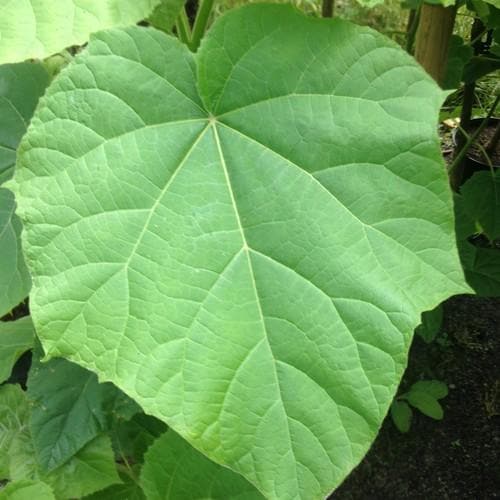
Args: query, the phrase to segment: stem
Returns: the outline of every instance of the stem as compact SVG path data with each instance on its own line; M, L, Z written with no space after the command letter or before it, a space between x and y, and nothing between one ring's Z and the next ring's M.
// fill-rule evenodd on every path
M453 169L450 169L450 183L453 190L458 192L464 178L469 176L470 172L466 172L466 166L464 161L465 155L460 154L466 146L469 137L462 132L462 130L467 130L470 124L475 97L475 92L476 82L473 81L464 85L462 108L460 119L461 128L458 132L456 138L456 146L452 165L454 165ZM482 21L476 17L471 28L470 38L472 41L475 56L481 52L481 38L485 28ZM460 158L460 162L457 164L457 158Z
M411 9L409 14L406 35L406 50L409 54L413 55L414 50L415 38L419 22L420 16L420 7L416 9Z
M202 38L205 33L210 15L214 4L214 0L201 0L196 17L193 28L191 42L190 46L192 51L196 52L200 44Z
M497 96L494 102L487 115L483 120L480 125L475 131L472 135L467 135L466 131L462 129L462 134L468 137L466 143L460 150L450 166L449 169L450 174L460 165L466 154L469 148L477 139L488 123L490 119L494 113L497 106L500 101L500 96Z
M191 30L185 9L183 8L180 13L178 18L176 22L176 31L180 40L186 45L190 46L191 42Z
M326 18L330 18L333 17L333 13L335 5L335 0L322 0L322 17Z

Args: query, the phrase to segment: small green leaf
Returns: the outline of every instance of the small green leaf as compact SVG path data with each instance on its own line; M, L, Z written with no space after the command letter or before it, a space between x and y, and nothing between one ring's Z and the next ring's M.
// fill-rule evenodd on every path
M432 310L424 312L421 317L421 324L416 328L415 333L421 337L425 342L429 343L433 341L439 332L442 324L443 318L443 308L441 304Z
M412 390L407 394L406 398L411 405L416 408L425 415L436 420L441 420L444 414L443 410L439 402L431 395L429 393L416 390Z
M153 26L168 33L171 32L174 25L186 1L187 0L161 0L161 2L155 9L148 20Z
M263 496L249 483L241 476L224 467L214 463L192 447L173 431L169 431L155 441L146 454L141 476L141 483L148 500L181 500L188 498L195 500L199 499L216 500L263 500Z
M48 472L62 465L108 426L109 411L116 411L115 404L122 405L122 400L130 401L110 383L99 384L95 374L75 364L63 359L56 359L42 364L35 355L28 381L28 395L33 404L30 425L31 432L38 463L41 469ZM136 411L137 405L133 402L131 408Z
M412 415L412 411L408 404L404 401L395 400L392 404L390 410L391 417L395 425L401 433L406 433L410 430Z
M409 392L413 392L414 391L419 392L423 392L429 395L438 400L443 398L448 395L448 386L443 382L436 380L424 380L422 381L418 381L413 384Z
M463 205L470 219L474 221L475 225L480 227L488 238L492 241L500 238L500 169L495 169L494 173L487 171L476 172L461 188L461 194L463 198Z
M35 335L33 324L30 317L25 317L15 321L0 322L0 384L10 377L13 366L22 354L33 347Z
M467 281L474 290L477 295L495 297L500 296L500 252L498 248L486 247L475 243L472 237L477 231L475 222L464 206L464 199L463 195L455 195L455 214L457 241L460 257L465 273Z
M84 44L92 32L115 26L125 26L133 24L145 18L161 0L87 0L83 2L76 0L16 0L3 2L0 18L0 63L18 62L30 58L43 59L70 46Z
M0 500L56 500L56 499L50 486L45 483L40 481L21 480L9 483L3 488L0 487Z

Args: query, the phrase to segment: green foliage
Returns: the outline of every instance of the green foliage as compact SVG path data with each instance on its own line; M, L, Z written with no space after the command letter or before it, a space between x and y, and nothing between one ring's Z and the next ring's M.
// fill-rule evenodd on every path
M125 470L121 471L120 476L121 483L112 485L105 489L97 492L89 496L85 497L85 500L146 500L143 490L140 485L138 480L139 472L139 468L135 467L129 471Z
M0 383L5 382L10 376L14 365L21 355L33 347L35 334L32 322L30 317L25 317L16 321L0 322Z
M161 0L160 4L155 9L148 20L153 26L168 33L171 32L178 17L187 0Z
M27 128L39 99L49 82L48 74L41 64L27 63L0 65L0 185L7 179L11 177L16 157L16 149ZM0 47L4 46L0 36Z
M337 486L368 449L389 406L404 367L409 340L421 314L454 293L466 292L455 248L451 201L434 126L444 94L404 52L377 33L342 22L306 18L289 7L254 5L226 15L215 24L195 56L175 40L151 29L133 28L100 32L51 85L20 148L20 158L14 184L25 229L25 251L36 283L30 300L38 333L49 356L64 356L115 383L150 413L166 422L208 457L244 475L268 497L321 498Z
M473 50L470 44L464 42L464 41L460 36L454 35L451 38L448 56L447 69L442 86L445 89L453 89L458 87L463 80L463 73L466 66L470 61L473 55Z
M355 0L362 6L368 8L372 8L385 2L383 1L385 0Z
M390 410L390 414L393 422L399 431L403 433L407 433L411 426L412 415L412 411L410 407L406 401L396 400L392 404Z
M192 499L227 500L257 500L265 498L257 490L242 477L226 468L216 464L194 449L173 431L169 431L159 438L147 452L141 476L141 484L148 500L180 499L185 498L187 491Z
M441 420L444 414L443 409L438 400L445 398L448 394L448 388L446 384L437 380L426 380L414 383L407 392L397 397L391 406L391 417L396 427L403 433L408 432L411 426L412 415L412 411L411 407L415 408L425 415L436 420Z
M157 6L161 0L87 0L83 3L76 0L45 0L41 2L37 0L17 0L4 2L1 8L0 23L0 63L8 63L21 61L30 58L37 58L42 59L73 45L80 45L86 42L90 33L99 30L115 26L127 26L143 19Z
M129 420L122 419L116 422L112 430L112 438L118 457L137 463L142 463L145 452L156 439L167 430L167 426L162 422L155 418L139 412Z
M14 444L22 433L26 431L29 409L23 392L19 386L15 385L2 385L0 388L0 480L8 479L12 476L10 463L12 459Z
M420 325L416 328L415 333L421 337L425 342L429 343L433 341L436 337L439 332L443 319L443 308L441 304L432 310L422 313L422 321Z
M20 481L12 482L2 489L0 489L0 500L55 500L53 492L49 485L41 481L21 480Z
M84 496L119 481L114 462L114 457L109 438L102 435L89 442L61 466L50 472L43 471L38 463L30 428L30 422L31 406L25 393L16 385L5 385L0 388L0 476L4 479L9 479L14 482L27 480L32 481L41 481L49 485L57 499L64 499Z
M15 209L15 202L13 194L4 188L0 188L0 291L0 318L7 314L12 308L18 304L28 295L31 285L31 280L23 256L19 238L21 230L21 223L18 218L14 213Z
M52 360L47 363L41 363L35 356L28 380L28 395L33 404L31 412L30 426L34 449L37 455L37 462L42 470L51 471L62 465L87 444L108 428L109 408L116 399L121 397L112 384L99 384L95 374L63 359Z
M491 241L500 240L500 170L496 168L494 174L488 171L478 172L462 187L461 192L463 203L463 207L470 219L474 221L475 226L480 233L485 235Z
M0 66L0 186L11 177L16 157L16 150L20 141L26 130L39 99L48 84L48 76L42 65L31 63L9 64ZM0 188L0 319L27 296L31 285L31 281L24 262L19 239L21 228L20 220L14 215L15 203L13 196L7 190ZM0 29L0 51L3 44ZM3 369L8 369L6 364Z
M498 216L499 212L498 195L499 176L497 171L494 176L489 172L477 172L462 186L461 194L455 196L456 229L460 256L467 280L477 295L488 296L500 296L500 253L494 240L490 240L488 236L495 238L498 233Z

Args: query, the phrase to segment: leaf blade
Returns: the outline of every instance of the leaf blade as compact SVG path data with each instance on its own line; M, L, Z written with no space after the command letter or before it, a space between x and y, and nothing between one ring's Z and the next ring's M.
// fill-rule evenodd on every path
M44 345L50 355L66 357L99 373L102 379L112 381L214 461L232 467L269 496L320 498L329 493L362 457L374 437L396 390L406 359L407 347L422 310L429 310L449 294L465 290L453 236L451 201L433 123L443 94L417 66L390 43L372 33L341 22L307 20L285 6L249 6L216 23L195 59L180 44L155 32L136 28L98 34L52 87L23 148L16 180L21 217L33 219L26 235L28 260L39 280L33 295ZM88 195L65 198L68 213L62 214L36 195L41 188L56 194L59 183L90 185L97 174L107 180L92 193L100 202L89 211ZM90 107L83 112L72 109L72 134L50 128L48 108L58 109L58 120L67 114L65 99L75 95L75 82ZM297 58L295 79L278 78L266 63L278 47L287 47ZM359 44L362 55L349 76L362 83L350 86L342 68L350 54L347 42L330 51L331 37ZM368 142L349 123L353 102L367 116L374 111L372 136ZM164 77L151 85L164 99L152 102L146 80L151 81L149 58L140 68L134 62L156 46L155 72ZM108 62L119 60L132 71L129 82L115 76ZM311 66L310 50L302 47L299 30L320 53ZM238 37L233 44L220 42L229 24ZM332 116L352 134L331 134ZM42 163L48 174L42 179L29 170ZM387 123L395 141L388 140L377 123ZM82 251L80 235L85 234L93 246ZM364 72L373 76L374 86L361 81ZM338 153L339 165L332 154L322 154L331 146ZM382 143L380 152L368 144L375 138ZM225 51L241 66L226 64ZM112 114L128 118L116 123L107 116ZM256 79L242 80L251 68ZM201 100L195 86L196 63ZM113 197L106 183L113 178ZM208 71L210 58L218 71ZM60 318L61 300L67 316ZM37 144L52 150L35 151Z

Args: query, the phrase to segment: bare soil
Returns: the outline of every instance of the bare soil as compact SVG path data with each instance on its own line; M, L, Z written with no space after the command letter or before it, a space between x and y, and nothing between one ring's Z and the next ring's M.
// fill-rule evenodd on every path
M415 411L411 429L408 434L401 434L387 417L376 441L363 461L332 496L331 500L424 499L429 500L486 500L500 498L500 355L500 299L481 298L473 296L457 296L446 301L444 322L437 340L431 344L426 344L416 336L410 353L409 364L400 389L404 389L417 380L434 378L446 382L450 389L448 398L441 400L445 413L443 421L435 421Z

